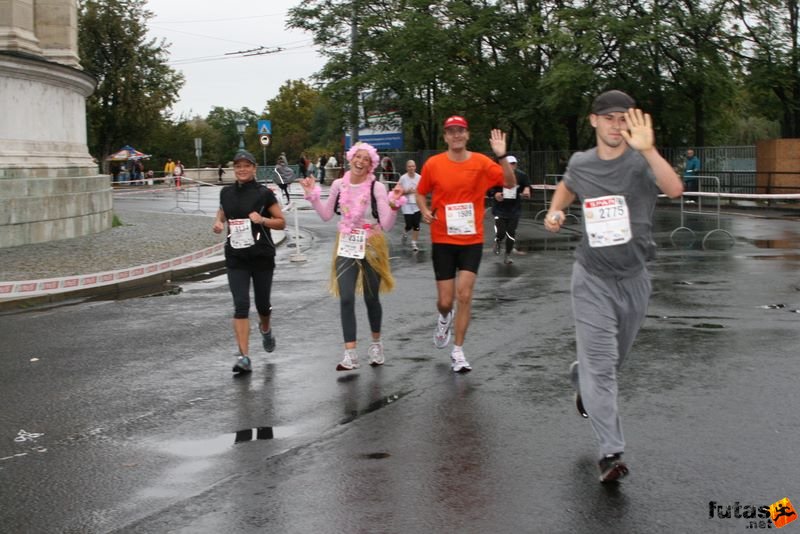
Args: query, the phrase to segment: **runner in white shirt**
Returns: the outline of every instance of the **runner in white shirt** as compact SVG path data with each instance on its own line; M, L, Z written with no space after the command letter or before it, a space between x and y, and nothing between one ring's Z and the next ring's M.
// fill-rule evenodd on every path
M401 207L404 218L405 224L402 241L405 244L408 238L408 232L412 231L411 242L413 252L418 252L418 238L420 229L421 213L416 201L416 194L417 186L421 177L416 171L416 163L412 160L408 160L406 164L406 174L400 177L399 182L400 187L403 189L403 193L407 199L407 203Z

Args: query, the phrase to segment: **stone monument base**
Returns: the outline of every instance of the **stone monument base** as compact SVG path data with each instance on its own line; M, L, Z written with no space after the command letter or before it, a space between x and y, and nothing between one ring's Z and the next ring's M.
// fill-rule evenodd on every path
M112 192L109 176L99 174L97 164L88 152L86 141L86 118L85 99L94 89L95 79L77 69L27 54L0 50L0 137L0 248L70 238L99 232L110 228L112 221Z

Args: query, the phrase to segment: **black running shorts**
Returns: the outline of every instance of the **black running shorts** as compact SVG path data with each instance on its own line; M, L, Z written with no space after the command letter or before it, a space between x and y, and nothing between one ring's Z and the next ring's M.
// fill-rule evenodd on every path
M465 270L477 274L481 260L483 251L483 243L468 245L440 244L432 243L432 256L435 278L437 281L454 279L456 274L457 270Z

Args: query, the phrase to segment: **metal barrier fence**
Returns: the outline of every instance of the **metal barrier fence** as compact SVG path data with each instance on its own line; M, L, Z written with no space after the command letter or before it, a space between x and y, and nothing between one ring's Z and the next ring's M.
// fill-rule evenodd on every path
M696 237L696 232L687 226L685 220L687 214L695 216L715 217L717 227L707 232L702 241L702 246L705 250L709 237L717 233L725 235L729 238L732 247L736 239L726 230L721 228L721 184L719 178L712 176L699 176L693 177L697 184L699 194L685 193L680 197L680 226L674 229L670 235L673 246L677 246L675 239L676 234L682 231L688 232L692 239L689 246L693 245ZM710 211L702 207L705 198L707 207L709 200L715 203L715 207ZM714 196L703 195L703 193L714 193ZM688 209L687 204L694 207ZM691 196L698 200L691 200Z

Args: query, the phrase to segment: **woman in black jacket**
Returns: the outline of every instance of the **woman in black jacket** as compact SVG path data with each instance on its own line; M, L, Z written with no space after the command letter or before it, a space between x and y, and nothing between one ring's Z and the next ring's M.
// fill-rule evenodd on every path
M260 321L259 328L262 338L262 344L267 353L275 349L275 337L272 333L270 323L271 308L270 295L275 263L275 246L269 231L285 229L285 220L278 202L271 190L255 181L256 159L249 151L241 150L233 157L236 182L223 188L220 194L220 205L213 227L214 233L222 233L227 221L228 229L225 253L228 280L234 303L233 328L238 346L237 360L233 367L233 373L249 373L253 369L249 353L249 336L250 280L252 279L256 307Z

